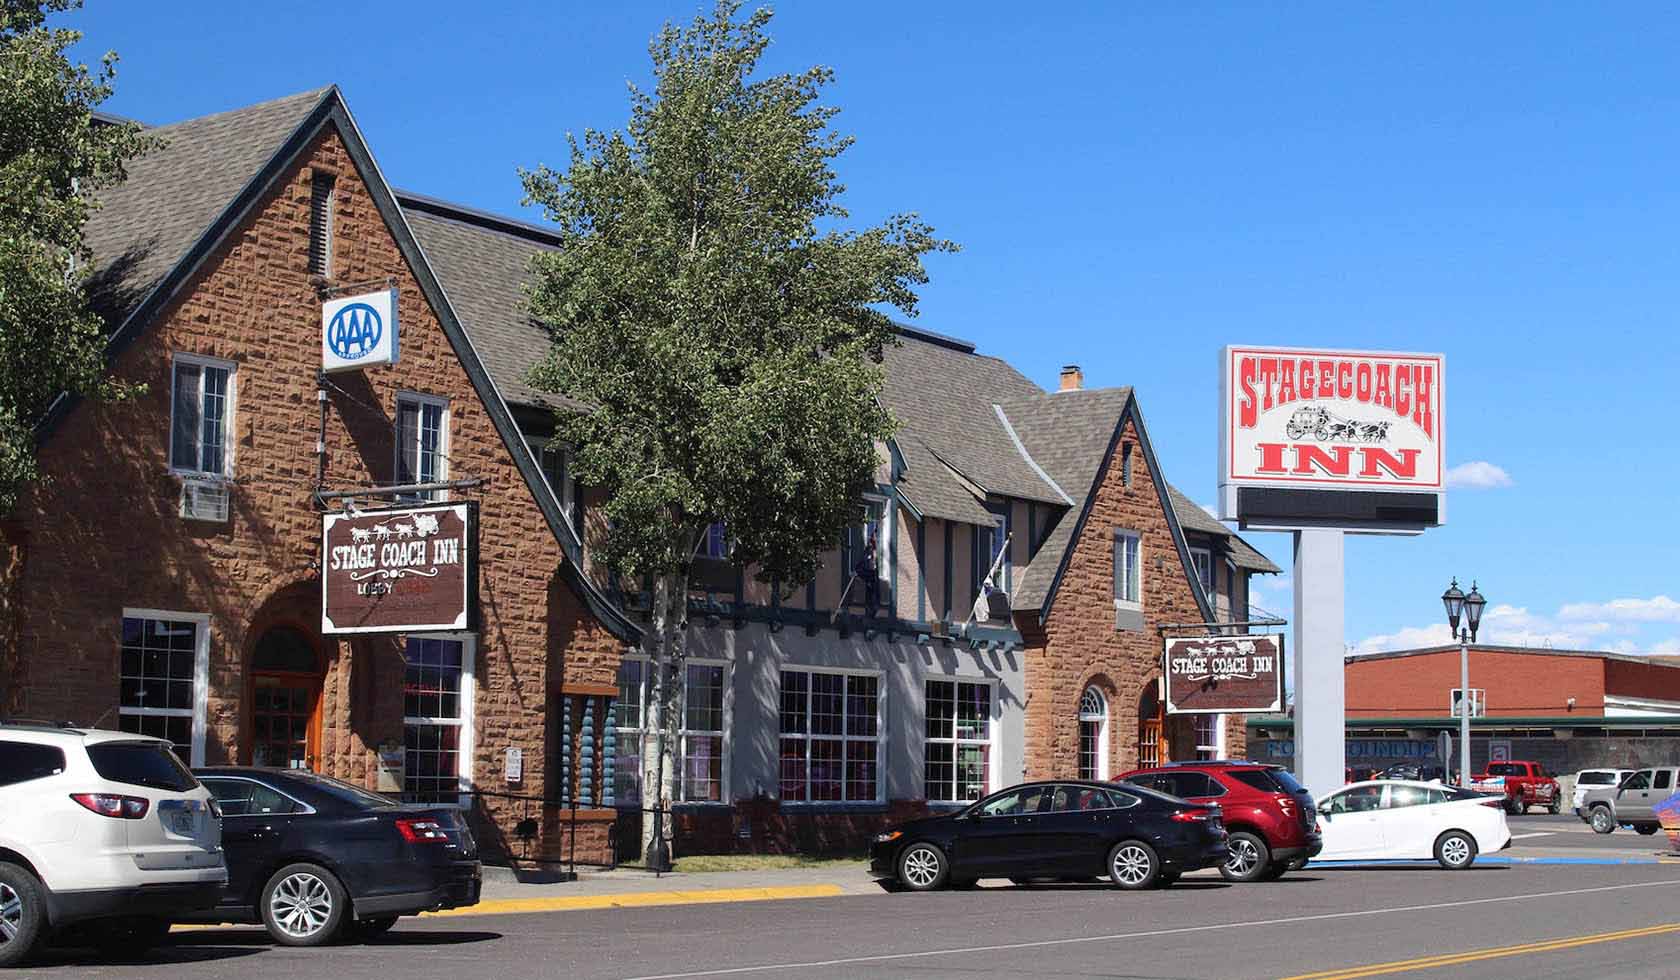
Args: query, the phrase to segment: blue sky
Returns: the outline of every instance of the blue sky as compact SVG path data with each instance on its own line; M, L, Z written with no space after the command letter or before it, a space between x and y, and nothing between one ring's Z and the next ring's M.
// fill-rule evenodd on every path
M1136 385L1167 475L1196 500L1214 501L1218 349L1228 342L1446 352L1448 360L1448 461L1470 481L1449 493L1447 525L1416 538L1352 538L1347 553L1347 643L1364 650L1443 639L1439 595L1450 577L1477 578L1492 602L1483 640L1680 654L1680 585L1669 530L1676 494L1680 209L1680 17L1660 5L1464 4L926 4L898 2L777 4L769 69L832 65L839 127L859 140L839 166L857 222L915 209L965 251L933 260L920 325L971 339L1050 387L1062 363L1082 363L1089 385ZM168 6L95 0L63 21L85 29L84 58L113 47L123 56L112 111L163 123L338 82L388 178L398 186L500 212L519 213L516 166L564 162L566 131L620 126L626 117L625 81L647 77L646 40L664 19L688 20L699 7L690 3L172 3ZM1288 575L1261 582L1260 602L1288 615ZM1288 569L1288 536L1256 533L1251 540Z

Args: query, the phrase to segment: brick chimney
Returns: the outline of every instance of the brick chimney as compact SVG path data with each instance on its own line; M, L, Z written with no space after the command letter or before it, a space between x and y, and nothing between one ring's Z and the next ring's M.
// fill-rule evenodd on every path
M1059 391L1065 392L1081 390L1083 385L1083 373L1079 365L1074 364L1062 366L1060 374L1060 384Z

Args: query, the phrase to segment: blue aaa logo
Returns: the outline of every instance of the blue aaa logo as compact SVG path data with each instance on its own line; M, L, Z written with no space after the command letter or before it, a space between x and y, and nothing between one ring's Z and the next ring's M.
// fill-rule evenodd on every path
M366 303L354 303L341 308L329 322L327 330L327 344L338 357L348 360L360 359L373 352L378 346L383 333L383 324L378 312Z

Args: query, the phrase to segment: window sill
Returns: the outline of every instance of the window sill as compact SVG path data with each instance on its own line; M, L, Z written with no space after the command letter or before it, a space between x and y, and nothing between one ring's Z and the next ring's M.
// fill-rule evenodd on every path
M787 812L882 813L887 812L888 806L885 802L799 801L781 801L780 809Z

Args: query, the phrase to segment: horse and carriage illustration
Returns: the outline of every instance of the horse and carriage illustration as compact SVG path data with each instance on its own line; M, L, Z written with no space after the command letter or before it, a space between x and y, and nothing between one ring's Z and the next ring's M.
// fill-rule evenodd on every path
M1286 425L1286 432L1289 438L1297 440L1309 435L1318 441L1335 441L1376 443L1386 441L1390 421L1365 422L1340 416L1321 406L1303 406L1294 412Z

